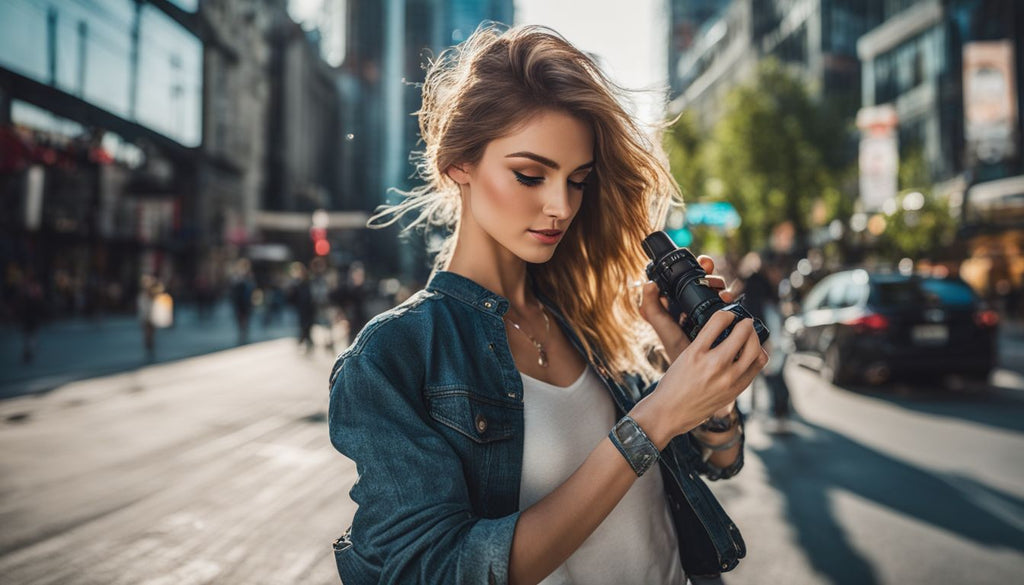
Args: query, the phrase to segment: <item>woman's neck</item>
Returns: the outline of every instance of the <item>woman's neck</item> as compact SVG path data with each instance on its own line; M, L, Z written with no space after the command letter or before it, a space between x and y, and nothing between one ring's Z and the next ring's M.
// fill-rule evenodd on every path
M468 242L473 238L459 237L467 234L456 234L456 244L451 258L444 269L469 279L497 294L509 300L514 308L522 308L537 303L534 296L528 285L527 263L493 241L485 242Z

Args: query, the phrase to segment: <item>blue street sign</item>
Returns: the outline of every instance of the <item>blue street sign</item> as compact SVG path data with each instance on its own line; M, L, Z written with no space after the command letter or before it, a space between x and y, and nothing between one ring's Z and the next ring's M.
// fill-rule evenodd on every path
M741 223L741 218L732 204L722 201L703 203L694 203L686 205L686 225L705 225L713 227L728 229L736 229Z
M667 230L666 232L673 241L678 247L685 247L691 245L693 241L693 237L692 233L688 228L683 227L675 230Z

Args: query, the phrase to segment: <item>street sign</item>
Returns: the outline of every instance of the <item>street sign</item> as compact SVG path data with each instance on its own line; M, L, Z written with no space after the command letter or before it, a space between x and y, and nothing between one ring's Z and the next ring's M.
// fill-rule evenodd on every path
M724 201L688 204L686 208L686 225L705 225L728 230L737 228L741 223L741 218L732 204Z

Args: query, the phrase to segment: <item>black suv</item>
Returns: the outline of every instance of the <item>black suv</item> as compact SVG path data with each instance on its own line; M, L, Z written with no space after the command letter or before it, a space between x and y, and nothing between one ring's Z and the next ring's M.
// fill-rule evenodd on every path
M996 363L998 314L984 306L981 300L965 282L957 278L941 278L874 273L859 269L835 273L824 278L806 295L800 314L787 319L785 328L792 336L797 350L818 353L823 359L822 376L836 384L863 382L879 384L899 374L928 375L958 374L976 380L985 380Z

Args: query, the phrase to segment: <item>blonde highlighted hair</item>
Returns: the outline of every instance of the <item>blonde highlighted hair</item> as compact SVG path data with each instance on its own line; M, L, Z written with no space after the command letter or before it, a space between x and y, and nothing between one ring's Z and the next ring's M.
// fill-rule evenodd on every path
M461 206L458 186L445 172L453 165L479 162L488 143L515 131L540 111L552 110L568 113L592 127L595 142L594 167L588 179L583 204L549 262L529 265L528 271L537 289L556 304L580 337L589 355L598 349L617 376L627 371L641 374L649 379L657 373L649 359L658 343L650 326L641 316L637 304L639 289L630 289L628 284L645 279L642 271L647 262L640 243L649 232L660 228L673 196L681 201L678 187L667 170L659 144L648 137L622 104L625 93L602 73L592 59L551 29L538 26L521 26L503 30L495 25L485 25L458 46L450 48L429 63L423 90L422 108L417 112L424 151L418 154L417 167L423 185L406 193L405 200L370 218L372 227L388 226L412 211L414 216L406 228L443 226L452 233L439 248L434 269L444 269L451 258Z

